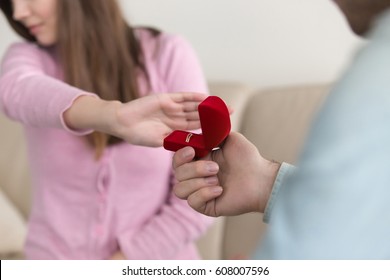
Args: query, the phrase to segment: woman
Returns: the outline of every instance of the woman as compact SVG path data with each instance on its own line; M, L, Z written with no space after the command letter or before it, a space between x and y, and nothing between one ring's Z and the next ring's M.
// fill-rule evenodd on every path
M204 99L204 95L192 93L157 94L163 92L207 92L206 84L196 57L190 46L181 38L145 28L133 29L125 21L115 0L0 0L0 7L15 31L28 41L12 45L4 57L0 81L1 108L8 116L24 125L27 139L33 186L33 204L29 221L29 230L25 248L26 257L32 259L105 259L117 256L130 259L198 259L193 241L203 233L209 223L171 194L171 154L160 148L163 138L174 129L194 129L199 127L199 118L196 110L198 103Z

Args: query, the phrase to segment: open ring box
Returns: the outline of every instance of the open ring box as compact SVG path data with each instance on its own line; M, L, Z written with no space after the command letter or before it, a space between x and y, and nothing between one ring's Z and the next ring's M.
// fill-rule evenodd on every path
M175 130L164 139L164 149L172 151L176 151L187 146L192 146L195 150L195 156L200 158L205 156L222 143L229 134L231 129L230 116L229 111L224 101L220 98L216 96L209 96L204 101L199 104L198 108L199 116L201 124L202 134L197 134L185 131Z

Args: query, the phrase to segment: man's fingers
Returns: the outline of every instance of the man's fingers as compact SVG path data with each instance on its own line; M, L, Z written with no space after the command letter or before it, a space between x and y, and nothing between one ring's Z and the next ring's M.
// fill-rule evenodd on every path
M215 208L214 210L215 205L213 200L221 195L223 191L222 187L218 186L213 186L215 187L208 187L202 188L196 192L190 195L187 200L188 204L195 210L201 213L205 214L209 216L216 216ZM210 207L206 207L210 205L211 203L214 207L213 206L210 210Z
M218 164L212 161L206 160L198 160L200 161L195 161L188 163L184 163L181 165L176 167L175 170L175 176L177 180L181 182L187 180L189 180L197 178L208 177L216 175L218 172L219 168Z
M176 169L186 163L190 162L194 159L195 155L195 150L191 147L184 147L176 152L173 157L173 168Z
M190 180L184 181L177 184L173 187L173 191L175 195L181 199L186 199L193 193L194 193L200 189L207 187L210 187L217 186L219 183L217 176L209 176L211 177L203 178L197 178Z

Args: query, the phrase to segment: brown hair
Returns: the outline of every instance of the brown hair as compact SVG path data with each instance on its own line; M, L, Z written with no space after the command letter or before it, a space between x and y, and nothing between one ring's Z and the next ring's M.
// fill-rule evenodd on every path
M142 50L135 36L135 29L129 26L122 15L117 0L58 0L58 39L57 46L60 60L63 68L65 82L86 91L95 93L105 100L118 100L122 102L128 102L140 96L137 81L138 75L143 75L148 81L148 74L144 63ZM13 12L11 0L0 0L0 6L13 29L24 38L35 43L36 40L20 22L13 20ZM118 138L99 132L95 132L87 137L95 148L97 157L101 155L107 145L121 142ZM156 30L148 29L155 37L160 33Z

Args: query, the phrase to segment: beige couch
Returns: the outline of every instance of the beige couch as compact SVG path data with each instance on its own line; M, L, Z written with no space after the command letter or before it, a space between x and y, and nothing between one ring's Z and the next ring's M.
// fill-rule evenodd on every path
M313 115L328 92L328 86L322 85L310 85L258 90L255 90L237 83L210 83L211 94L220 96L236 110L232 118L232 129L241 132L255 144L263 156L279 161L294 163ZM26 234L26 221L30 207L30 196L28 166L26 160L26 153L22 130L19 124L12 122L0 114L0 126L1 130L0 145L0 259L16 259L23 258L22 251L23 242ZM209 232L197 243L204 259L233 259L241 257L250 256L263 233L266 226L261 222L262 218L260 214L252 213L234 217L219 217Z

